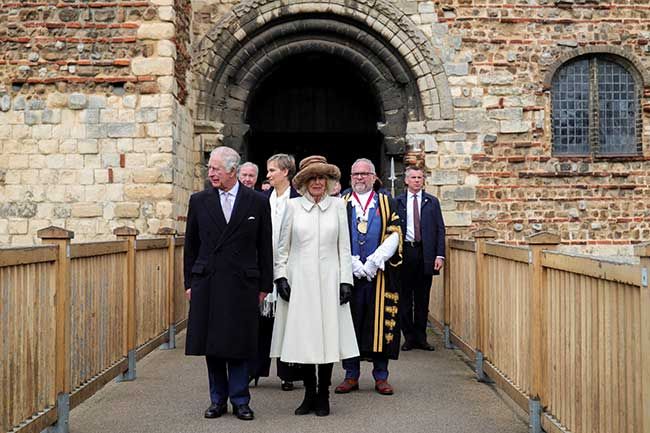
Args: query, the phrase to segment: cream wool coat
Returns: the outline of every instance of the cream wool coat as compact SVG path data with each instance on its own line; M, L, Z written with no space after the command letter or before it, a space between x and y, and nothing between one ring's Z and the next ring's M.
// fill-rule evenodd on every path
M317 364L337 362L343 359L359 356L358 348L349 303L341 306L339 300L339 286L341 282L352 284L353 280L352 274L349 232L345 202L341 199L327 196L316 205L305 197L296 198L288 201L283 221L275 264L274 279L286 277L291 288L290 302L286 302L278 296L270 355L288 363Z

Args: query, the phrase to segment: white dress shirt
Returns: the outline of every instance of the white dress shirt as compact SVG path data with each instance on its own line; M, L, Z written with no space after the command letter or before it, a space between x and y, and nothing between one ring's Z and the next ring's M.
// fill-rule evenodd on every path
M418 191L418 193L414 194L407 190L407 195L406 216L407 214L405 241L414 241L414 229L413 208L413 204L414 196L417 196L418 203L420 211L420 222L421 220L422 198L422 190Z
M229 200L231 211L231 217L234 210L234 205L236 197L238 192L239 186L239 182L236 182L235 184L229 191L219 190L220 196L220 201L223 210L226 199ZM229 222L230 217L225 219Z

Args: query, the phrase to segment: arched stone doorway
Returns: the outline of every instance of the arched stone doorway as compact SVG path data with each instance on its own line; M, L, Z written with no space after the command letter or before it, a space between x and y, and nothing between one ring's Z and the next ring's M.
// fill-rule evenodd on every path
M350 183L347 175L352 162L361 156L372 159L381 173L384 160L383 137L377 130L377 124L383 122L383 114L370 86L357 71L356 67L339 57L321 53L308 53L294 56L278 64L276 69L260 83L251 96L246 118L247 123L250 127L245 145L246 159L264 167L266 159L273 154L281 152L293 154L297 161L310 154L318 153L327 157L328 161L340 167L343 175L342 180L343 189Z
M235 148L245 157L261 158L261 150L255 148L259 128L251 128L251 122L259 112L257 92L264 92L264 81L273 80L274 73L293 61L296 69L306 65L299 60L312 58L329 59L331 63L343 65L349 73L349 81L363 83L358 90L365 90L364 100L374 101L374 106L356 113L375 113L374 131L366 133L377 138L373 147L384 184L389 185L389 160L394 159L397 176L401 175L405 153L421 145L416 133L425 132L426 121L452 119L453 111L446 76L428 41L411 20L393 5L383 0L376 0L370 5L352 0L314 1L289 5L277 0L247 0L234 7L201 41L195 51L196 90L197 100L195 130L203 151L210 151L214 146L222 144ZM352 147L349 153L360 155L371 149L361 146L357 154ZM315 153L321 151L316 146L305 153ZM349 167L342 166L344 174Z

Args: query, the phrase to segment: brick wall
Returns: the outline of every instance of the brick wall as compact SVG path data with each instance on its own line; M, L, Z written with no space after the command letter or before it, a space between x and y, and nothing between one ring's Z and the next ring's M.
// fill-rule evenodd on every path
M191 129L185 105L189 38L187 19L182 20L180 40L176 41L177 9L186 14L189 3L181 0L156 0L152 1L60 2L11 2L0 5L0 40L5 48L0 63L0 243L33 243L36 230L52 224L73 230L79 240L110 238L114 226L133 225L145 234L155 234L161 226L181 227L188 194L193 185L184 178L193 171Z

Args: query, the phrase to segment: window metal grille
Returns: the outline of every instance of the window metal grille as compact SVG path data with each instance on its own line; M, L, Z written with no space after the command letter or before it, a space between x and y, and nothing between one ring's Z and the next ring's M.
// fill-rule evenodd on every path
M593 56L580 58L562 66L554 76L552 84L552 107L553 153L557 155L589 155L593 153L599 156L633 155L641 152L640 103L639 85L630 71L620 63L601 56Z

